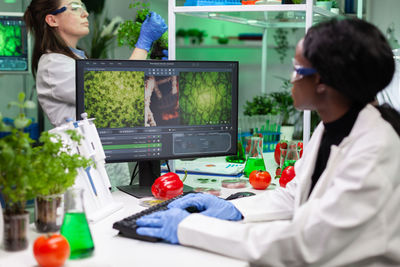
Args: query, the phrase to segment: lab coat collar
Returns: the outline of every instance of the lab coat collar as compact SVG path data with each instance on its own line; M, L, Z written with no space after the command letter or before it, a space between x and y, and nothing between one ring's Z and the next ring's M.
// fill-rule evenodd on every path
M303 203L307 200L311 186L311 179L315 166L319 148L324 130L323 122L320 122L314 132L309 144L304 148L303 156L300 160L296 162L295 166L296 180L298 184L296 192L295 204L295 208L297 208Z
M69 47L72 52L77 56L83 59L86 59L87 58L84 51L80 50L75 48Z
M322 174L319 180L315 186L308 199L319 198L325 192L330 185L334 175L329 174L336 169L331 166L335 166L337 161L342 159L341 155L345 154L347 149L349 149L349 146L352 142L366 131L368 131L373 127L376 120L380 117L380 113L376 108L369 104L361 110L351 131L349 135L343 139L341 143L338 146L334 145L331 146L331 150L327 164L326 168ZM302 203L306 202L310 188L303 188ZM315 153L317 153L320 143L322 137L323 129L320 133L318 146L313 148L316 149ZM306 180L310 183L312 174L311 172ZM313 164L315 165L316 158L315 156ZM312 172L314 169L312 167Z

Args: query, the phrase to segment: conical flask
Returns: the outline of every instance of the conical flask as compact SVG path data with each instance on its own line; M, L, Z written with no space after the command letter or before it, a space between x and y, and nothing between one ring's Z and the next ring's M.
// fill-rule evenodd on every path
M68 241L70 246L71 253L69 259L79 259L89 257L93 254L94 249L94 245L84 208L83 197L83 189L79 188L71 188L66 191L65 196L65 207L64 205L65 212L62 226L60 232Z
M281 152L280 163L280 167L282 171L287 167L290 166L294 166L295 162L299 159L299 149L296 141L289 141L287 148L280 148Z
M226 159L227 162L238 163L242 164L243 163L246 161L245 151L243 146L241 138L242 138L241 131L240 127L239 129L238 127L238 134L237 151L237 155L231 156L227 156Z
M249 178L250 173L255 170L261 170L265 171L266 169L264 161L262 151L263 153L263 137L256 137L254 136L250 138L250 147L244 171L244 175Z

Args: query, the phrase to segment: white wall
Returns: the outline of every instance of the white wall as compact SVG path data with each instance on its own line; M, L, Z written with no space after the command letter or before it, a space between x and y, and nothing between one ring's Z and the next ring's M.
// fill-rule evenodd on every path
M396 39L400 42L400 0L367 0L366 4L367 10L367 20L378 26L381 31L386 34L387 28L393 23L395 27L395 35Z

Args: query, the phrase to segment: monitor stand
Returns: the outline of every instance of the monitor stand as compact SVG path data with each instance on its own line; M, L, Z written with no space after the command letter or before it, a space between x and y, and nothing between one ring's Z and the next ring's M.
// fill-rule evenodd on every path
M161 172L160 163L162 163L158 160L154 160L150 161L138 161L139 171L139 184L133 185L121 186L117 186L118 189L137 198L149 197L153 196L151 192L151 187L156 179L160 176ZM183 192L188 192L193 190L193 188L189 186L184 185Z

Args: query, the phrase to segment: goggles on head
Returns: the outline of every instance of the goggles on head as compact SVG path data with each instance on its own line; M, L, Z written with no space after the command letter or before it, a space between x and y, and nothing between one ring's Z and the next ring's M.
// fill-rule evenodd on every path
M87 11L85 4L82 2L72 2L50 13L52 15L56 15L62 13L68 9L69 10L74 13L78 15L82 15L84 12L88 12Z

